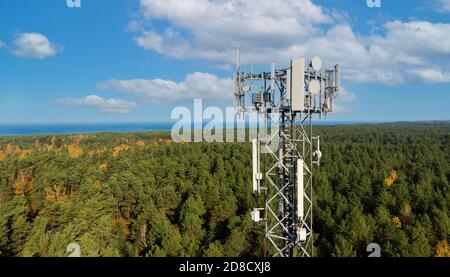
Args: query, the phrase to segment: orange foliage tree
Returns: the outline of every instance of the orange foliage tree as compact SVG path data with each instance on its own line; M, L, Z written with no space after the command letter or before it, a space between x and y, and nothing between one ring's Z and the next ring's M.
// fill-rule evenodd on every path
M129 146L125 144L121 144L121 145L114 147L113 152L113 156L116 157L122 152L124 151L128 151L129 150Z
M143 147L145 146L145 142L141 140L137 141L136 144L137 146L142 148Z
M396 170L392 170L391 173L390 177L386 179L385 178L385 183L388 187L392 186L395 181L396 181L398 176L397 177L397 172Z
M48 187L44 189L44 190L46 194L44 198L48 203L52 204L58 202L63 202L68 200L70 198L69 197L66 192L66 189L61 187L62 186L56 185L58 186Z
M402 225L401 222L400 218L396 216L395 215L392 219L392 221L396 228L400 229Z
M436 247L436 257L450 257L450 250L447 241L439 241Z
M103 171L107 171L108 168L108 164L106 163L102 164L101 164L99 168Z
M83 149L79 146L75 144L69 144L68 147L69 156L72 158L78 158L82 156L83 154Z

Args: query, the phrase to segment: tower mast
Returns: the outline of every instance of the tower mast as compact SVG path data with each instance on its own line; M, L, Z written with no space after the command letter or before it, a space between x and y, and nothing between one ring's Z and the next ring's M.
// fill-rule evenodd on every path
M321 59L315 57L307 65L304 58L292 59L290 68L276 69L274 62L270 72L246 73L241 71L240 58L240 48L238 48L238 59L237 71L235 75L235 110L241 114L256 112L259 118L264 118L265 131L258 123L256 134L252 138L252 155L253 171L252 182L253 192L259 197L264 197L264 208L255 208L252 212L252 221L265 223L265 236L270 247L269 256L288 257L314 257L313 246L313 166L320 163L321 154L320 147L320 137L313 135L312 121L314 115L320 115L332 112L333 100L340 91L340 66L336 65L323 71ZM261 154L266 155L265 163L261 164ZM246 95L251 101L245 101ZM252 105L245 106L246 102Z

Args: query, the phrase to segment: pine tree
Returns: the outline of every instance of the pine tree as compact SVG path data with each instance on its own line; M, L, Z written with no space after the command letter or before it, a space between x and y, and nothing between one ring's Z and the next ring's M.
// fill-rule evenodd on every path
M188 256L195 256L199 255L199 248L202 242L205 231L202 226L203 224L203 219L202 217L206 212L202 201L200 197L194 196L189 196L184 204L180 214L180 220L182 228L182 243Z
M356 256L356 252L354 249L352 244L346 239L341 235L337 235L335 240L334 249L332 255L332 256L337 257L354 257Z

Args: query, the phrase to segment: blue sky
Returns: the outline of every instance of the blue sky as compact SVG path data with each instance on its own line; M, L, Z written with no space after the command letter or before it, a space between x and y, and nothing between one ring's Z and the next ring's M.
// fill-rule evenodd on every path
M235 46L241 45L244 66L253 63L255 70L268 68L272 59L282 66L295 56L321 56L326 64L341 63L343 70L343 85L345 92L338 102L339 112L328 116L328 120L361 121L450 120L450 0L425 0L405 1L383 0L381 8L369 8L364 0L273 0L263 4L255 0L215 1L174 0L170 1L150 0L81 0L82 8L68 8L65 0L18 0L0 2L0 123L77 122L141 122L170 120L172 109L177 106L192 106L194 97L202 97L208 105L223 107L232 105L231 81Z

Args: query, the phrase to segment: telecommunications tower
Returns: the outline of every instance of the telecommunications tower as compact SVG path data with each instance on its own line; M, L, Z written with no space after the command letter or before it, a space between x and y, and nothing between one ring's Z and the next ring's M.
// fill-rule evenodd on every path
M339 64L322 70L322 61L317 56L308 62L303 58L296 58L291 61L290 67L277 70L274 62L270 72L248 73L242 71L240 64L240 49L238 46L237 57L237 70L234 77L234 99L236 112L243 115L255 112L270 126L270 131L263 135L258 131L256 137L252 138L253 192L264 199L265 204L264 208L255 208L251 214L253 222L263 222L265 226L265 234L269 247L267 255L278 257L313 257L313 189L312 182L314 165L319 165L322 154L320 150L320 137L313 136L312 121L314 115L321 116L333 111L333 100L340 92L340 69ZM262 161L261 154L265 154Z

